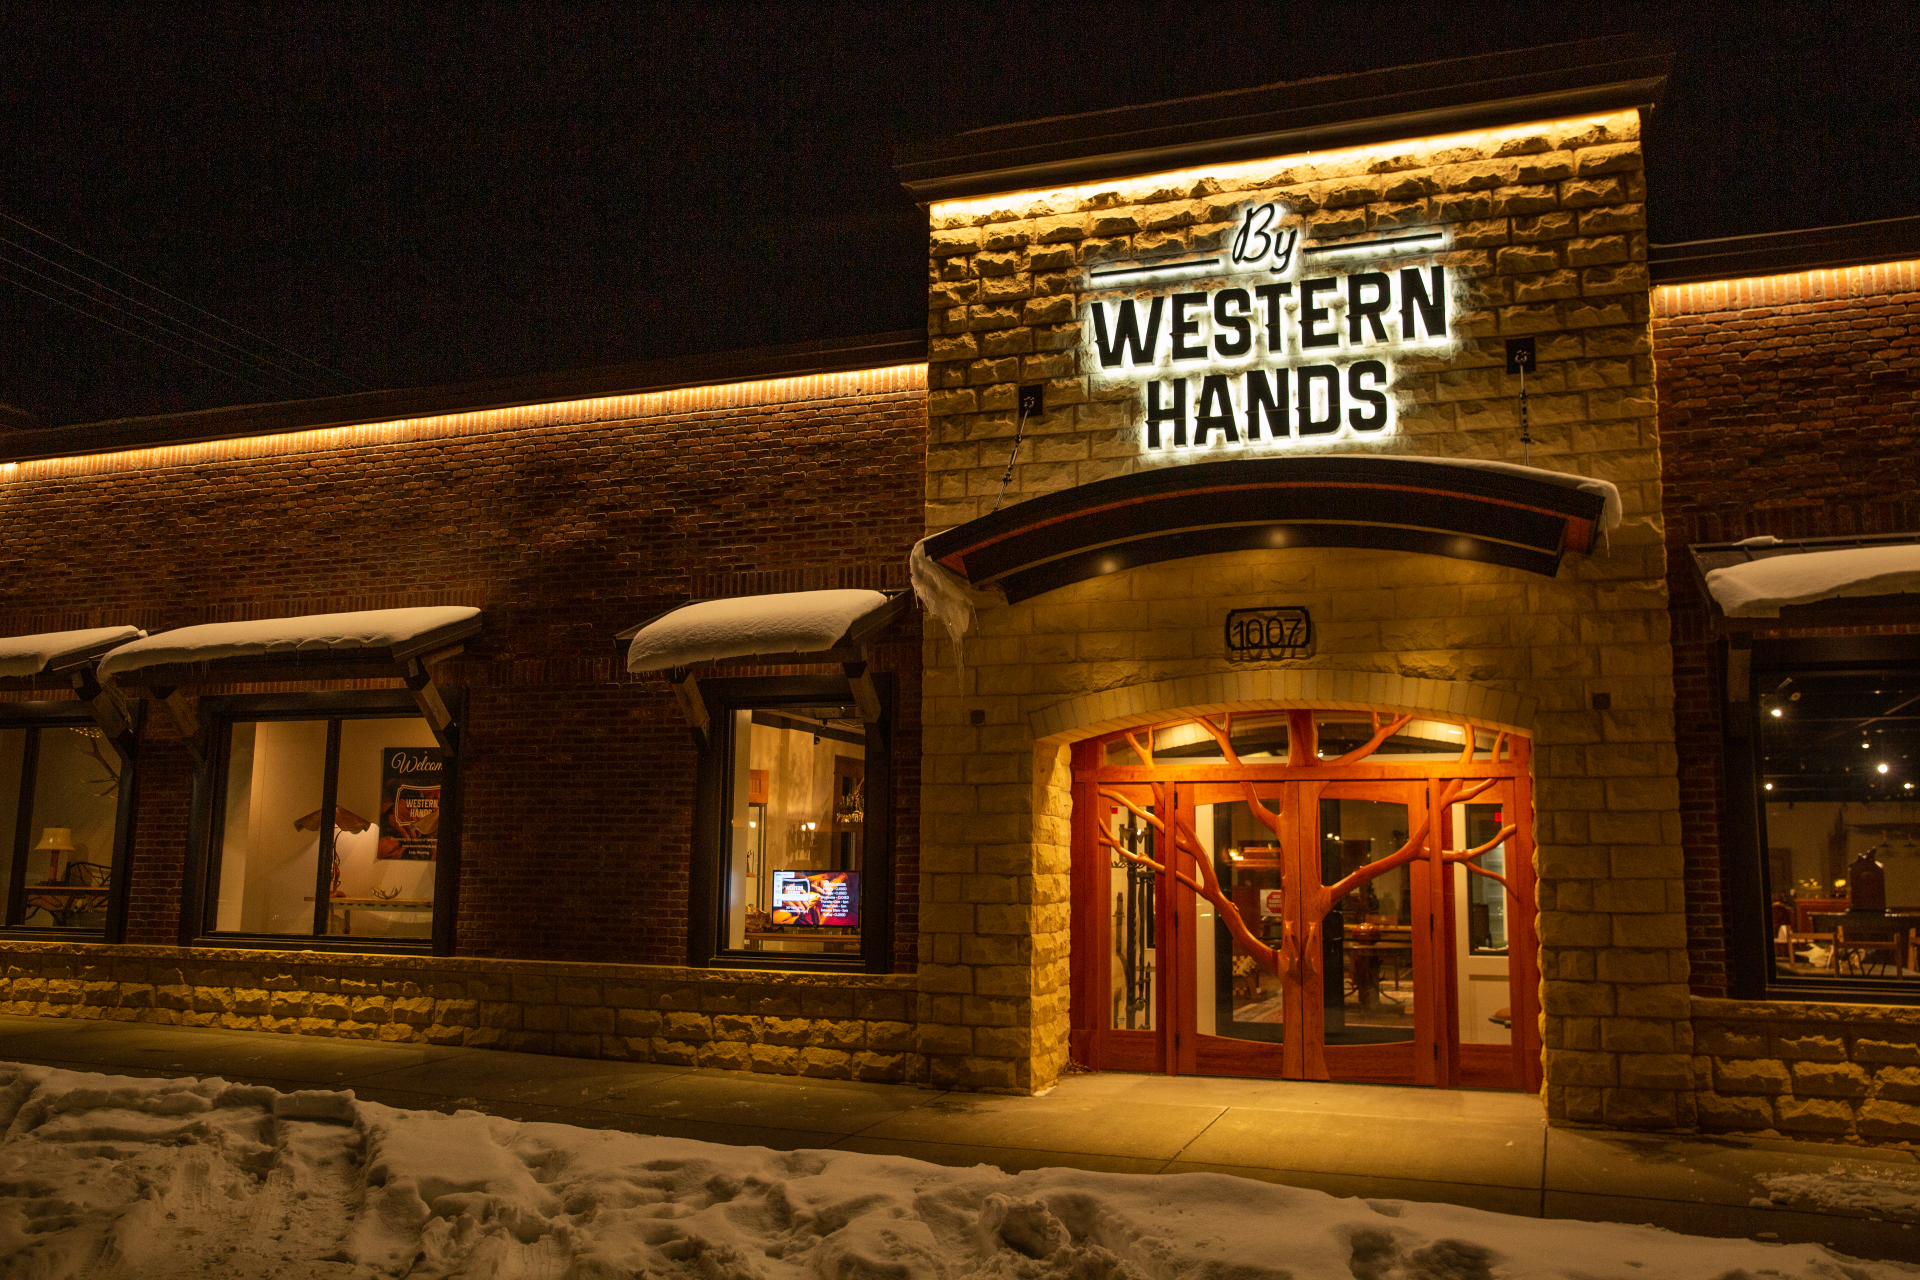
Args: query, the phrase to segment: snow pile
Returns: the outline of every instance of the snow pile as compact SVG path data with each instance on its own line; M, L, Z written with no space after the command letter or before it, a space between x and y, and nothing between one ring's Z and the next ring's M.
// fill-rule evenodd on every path
M130 626L119 626L0 638L0 677L32 676L43 672L54 660L70 654L83 653L116 641L134 640L144 636L145 632Z
M912 549L909 565L910 577L917 598L926 611L943 624L953 644L958 661L963 655L963 638L971 628L978 609L989 604L1005 603L1003 597L974 587L932 559L926 550L926 539L922 539Z
M324 1090L288 1094L215 1080L145 1080L0 1064L0 1254L7 1276L158 1280L192 1277L697 1277L701 1280L962 1280L1281 1280L1285 1277L1640 1280L1712 1280L1742 1274L1826 1280L1910 1280L1920 1272L1898 1264L1846 1261L1818 1246L1708 1240L1643 1227L1534 1220L1441 1205L1355 1200L1213 1174L1142 1176L1051 1169L1009 1176L986 1165L959 1171L907 1159L825 1150L785 1153L461 1114L401 1111Z
M1706 575L1707 588L1728 618L1777 618L1782 607L1832 599L1920 592L1920 543L1849 548L1773 556L1710 570ZM1742 545L1771 545L1772 540L1753 539Z
M115 675L155 665L306 651L387 648L479 616L479 610L465 605L390 609L199 625L163 632L116 648L100 662L102 675Z
M1920 1178L1872 1178L1835 1163L1826 1174L1781 1174L1762 1178L1770 1202L1781 1206L1818 1212L1843 1211L1896 1222L1920 1223Z
M857 621L890 603L887 596L873 590L835 589L709 600L688 604L648 624L632 638L627 669L636 673L765 654L812 653L832 649Z

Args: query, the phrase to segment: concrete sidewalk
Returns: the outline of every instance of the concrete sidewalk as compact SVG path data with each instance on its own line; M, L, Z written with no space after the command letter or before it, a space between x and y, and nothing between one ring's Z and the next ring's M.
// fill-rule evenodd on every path
M1920 1164L1912 1153L1777 1140L1634 1136L1548 1128L1535 1097L1507 1093L1106 1073L1069 1077L1044 1097L1022 1098L498 1052L143 1024L0 1016L0 1059L138 1076L212 1075L281 1088L351 1088L359 1098L410 1109L472 1109L504 1117L779 1148L828 1148L908 1156L948 1165L992 1164L1009 1171L1051 1166L1146 1174L1211 1171L1324 1190L1335 1195L1445 1202L1518 1215L1648 1223L1696 1234L1819 1242L1868 1259L1920 1260ZM1801 1174L1785 1194L1766 1180Z

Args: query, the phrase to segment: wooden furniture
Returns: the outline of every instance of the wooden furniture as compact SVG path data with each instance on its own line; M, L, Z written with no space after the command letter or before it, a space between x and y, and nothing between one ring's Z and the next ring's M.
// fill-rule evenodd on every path
M391 898L344 896L330 898L330 920L339 921L337 930L330 925L330 932L352 934L352 913L354 909L366 909L431 914L434 901L430 898ZM305 901L313 902L313 896L307 895Z
M1789 964L1813 964L1811 958L1803 959L1800 953L1801 947L1824 946L1829 952L1823 967L1833 968L1837 957L1836 938L1833 931L1822 932L1790 930L1787 937L1787 956Z
M744 937L749 944L758 943L762 944L758 949L767 950L764 944L770 942L810 942L820 944L819 950L826 952L858 952L861 946L861 937L856 933L834 934L822 934L809 932L769 931L747 930Z
M1369 1011L1378 1009L1383 1001L1397 1008L1403 1007L1405 1002L1382 993L1381 984L1384 970L1389 966L1398 967L1411 961L1412 949L1411 926L1364 923L1347 926L1343 938L1343 952L1348 961L1350 982L1360 1008Z
M1816 925L1814 917L1819 914L1829 915L1846 912L1850 906L1849 899L1842 898L1805 898L1795 900L1793 906L1794 918L1792 927L1795 932L1807 933L1816 931L1820 926Z
M57 881L25 885L27 911L39 910L47 913L57 928L67 928L77 916L105 912L110 891L110 868L97 863L76 861L68 863Z

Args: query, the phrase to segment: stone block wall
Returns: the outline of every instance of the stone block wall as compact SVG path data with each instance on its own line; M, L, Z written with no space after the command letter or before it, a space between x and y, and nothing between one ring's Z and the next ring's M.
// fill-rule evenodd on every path
M1877 1144L1920 1144L1920 1008L1695 999L1694 1004L1696 1094L1700 1129L1717 1132L1777 1132L1790 1137L1861 1141Z
M506 1050L852 1080L911 1082L925 1076L911 1033L914 976L769 972L458 958L6 942L0 946L0 1013L222 1028Z
M1462 683L1535 708L1516 728L1534 737L1548 1108L1556 1119L1661 1127L1693 1124L1685 926L1661 508L1637 119L1632 113L939 205L932 207L927 531L974 519L992 508L1014 434L1017 385L1045 382L1047 415L1029 423L1007 502L1154 466L1234 456L1200 451L1143 458L1133 389L1103 385L1080 352L1088 264L1224 244L1246 203L1277 199L1308 218L1316 238L1446 224L1454 239L1440 259L1467 282L1456 297L1455 350L1396 360L1397 429L1368 450L1520 461L1518 382L1503 373L1506 336L1535 335L1540 365L1529 381L1533 465L1603 478L1620 486L1626 521L1591 558L1569 557L1555 580L1456 560L1360 550L1278 550L1213 556L1132 570L981 612L961 662L936 627L925 631L921 971L940 997L923 1001L922 1046L934 1075L1033 1090L1051 1083L1068 1030L1064 965L1047 965L1055 913L1065 917L1063 746L1098 725L1060 732L1058 706L1147 687L1190 688L1246 671L1221 653L1225 611L1266 604L1307 605L1319 640L1317 654L1274 671ZM970 947L1011 919L1034 951L990 962ZM984 1002L1028 1031L1025 1042L959 1016Z

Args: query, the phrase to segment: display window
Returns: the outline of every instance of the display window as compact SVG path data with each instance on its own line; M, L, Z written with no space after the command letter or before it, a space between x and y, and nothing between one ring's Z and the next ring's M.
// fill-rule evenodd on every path
M210 819L203 932L221 938L350 940L355 947L425 948L450 935L456 804L456 763L423 718L400 705L365 704L328 707L325 714L239 703L221 715Z
M53 704L54 709L35 715L16 705L0 712L0 862L6 894L5 925L13 929L107 936L117 912L116 896L123 880L122 856L133 781L132 766L90 719L74 717L75 704Z
M770 967L865 967L886 961L888 883L885 724L864 719L844 680L715 681L702 684L703 695L716 704L706 757L719 820L707 824L695 856L708 872L710 892L695 895L712 904L710 942L693 931L702 962L755 964Z
M1755 839L1767 892L1762 908L1772 986L1856 991L1877 1000L1920 1001L1920 766L1920 660L1897 664L1851 658L1837 645L1823 652L1817 641L1754 644L1751 706Z

